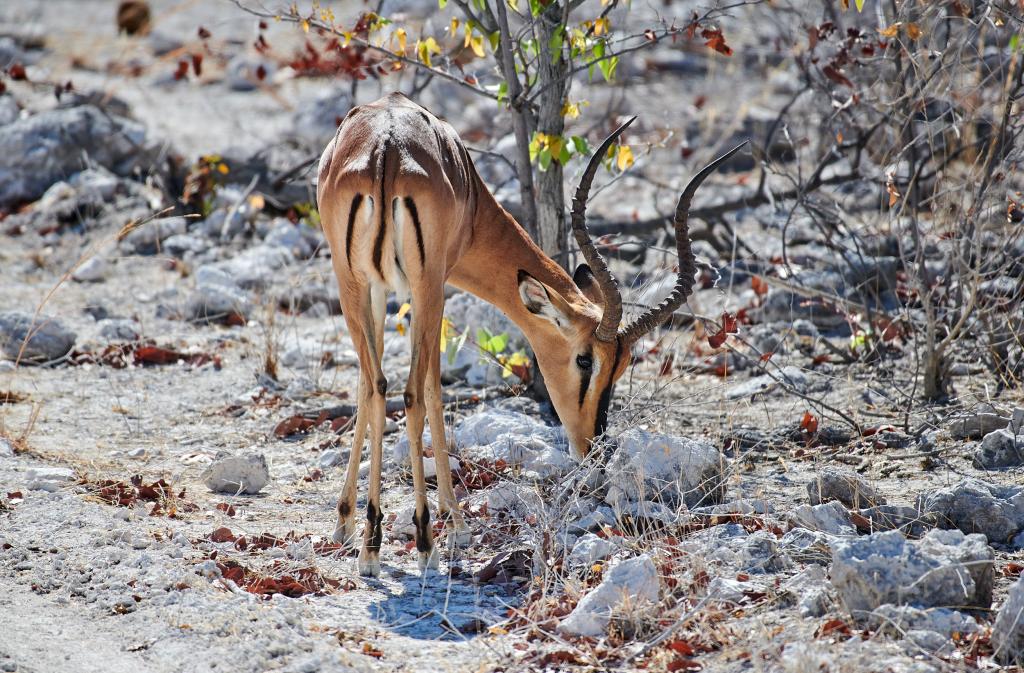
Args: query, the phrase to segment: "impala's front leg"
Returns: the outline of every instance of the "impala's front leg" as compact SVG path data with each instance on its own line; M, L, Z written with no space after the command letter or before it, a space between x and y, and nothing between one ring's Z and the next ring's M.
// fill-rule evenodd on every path
M445 427L440 377L440 357L431 357L426 383L426 403L433 447L437 466L438 496L440 518L446 522L449 541L457 547L464 548L469 545L471 538L471 530L464 520L454 493Z

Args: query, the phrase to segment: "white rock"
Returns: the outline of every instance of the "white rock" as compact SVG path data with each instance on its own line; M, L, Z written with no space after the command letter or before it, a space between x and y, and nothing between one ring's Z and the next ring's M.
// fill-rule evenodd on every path
M911 630L929 631L941 634L948 639L955 633L970 634L980 631L980 627L975 620L965 613L949 608L933 608L921 609L912 606L885 604L872 611L868 619L868 625L882 632L896 636Z
M803 504L793 509L787 517L792 526L837 535L857 535L857 530L851 522L849 513L843 505L837 501L831 501L814 506Z
M810 384L807 374L796 366L787 366L780 371L760 376L738 384L729 389L726 394L727 399L743 399L773 391L782 383L801 392L805 392L809 388Z
M719 602L737 604L742 603L745 598L744 591L749 587L744 583L734 579L722 577L716 577L708 584L707 595L711 600Z
M343 462L343 453L334 449L329 449L322 452L318 462L321 468L324 469L330 468L339 465Z
M478 506L485 503L489 512L506 511L514 511L522 514L540 511L543 506L542 499L537 491L521 484L505 480L470 497L470 504Z
M705 443L685 438L647 432L639 429L629 429L619 437L617 449L606 469L609 489L605 499L612 506L624 499L636 502L645 500L660 501L672 508L685 503L689 507L721 503L725 494L724 474L729 462L717 449Z
M14 449L12 444L6 439L0 437L0 456L6 457L10 457L14 455Z
M994 554L982 534L967 535L955 530L930 530L920 541L907 541L899 531L890 531L857 538L843 538L833 543L832 554L831 580L844 604L855 618L864 618L868 612L886 603L897 605L913 604L918 607L975 607L988 608L991 603L994 578Z
M437 462L435 457L424 457L423 460L424 474L425 478L437 477ZM456 457L448 456L450 471L458 471L460 467L460 462Z
M591 533L587 533L578 539L573 546L568 558L569 564L575 566L590 566L609 557L619 546L612 541Z
M78 282L97 282L101 281L106 277L108 266L106 259L102 256L93 256L85 261L72 272L72 279Z
M38 467L27 470L26 475L28 482L28 488L31 490L41 490L49 492L55 492L70 481L74 480L75 476L74 471L68 468L52 467Z
M208 488L216 492L236 494L243 493L252 495L257 493L268 483L270 478L268 466L265 457L261 454L253 454L245 456L230 456L216 460L204 470L201 477Z
M609 571L599 586L586 595L558 627L559 631L575 635L598 637L605 634L613 612L631 611L648 607L658 600L660 583L657 569L649 555L641 556L620 562Z
M1007 664L1024 659L1024 576L1020 576L1010 588L1005 602L997 614L991 637L991 642L994 648L996 659Z

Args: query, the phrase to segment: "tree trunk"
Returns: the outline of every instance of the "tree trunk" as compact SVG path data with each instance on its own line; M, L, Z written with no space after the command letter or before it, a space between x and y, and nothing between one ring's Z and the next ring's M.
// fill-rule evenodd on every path
M537 87L542 90L539 99L536 131L553 136L562 136L564 129L562 109L570 87L570 79L567 75L569 65L563 52L552 52L550 46L552 37L561 24L564 8L557 3L552 3L538 19L536 33L541 55L538 61L538 74ZM535 182L537 207L535 231L536 241L543 251L563 267L568 263L567 245L568 235L565 206L562 164L553 161L546 171L537 171Z

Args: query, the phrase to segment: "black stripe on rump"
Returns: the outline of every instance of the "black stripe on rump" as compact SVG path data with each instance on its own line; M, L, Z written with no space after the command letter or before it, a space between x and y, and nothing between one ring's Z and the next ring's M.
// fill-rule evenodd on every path
M386 138L381 147L380 174L379 180L380 182L380 222L373 250L373 263L379 275L383 278L382 264L383 244L385 235L386 217L387 210L385 196L386 158L388 149Z
M347 264L351 267L351 254L354 225L354 221L364 196L358 192L354 197L351 206L348 221L346 235L346 256Z
M411 216L415 230L421 268L425 266L425 251L422 230L417 208L412 198L407 195L404 199L405 205Z

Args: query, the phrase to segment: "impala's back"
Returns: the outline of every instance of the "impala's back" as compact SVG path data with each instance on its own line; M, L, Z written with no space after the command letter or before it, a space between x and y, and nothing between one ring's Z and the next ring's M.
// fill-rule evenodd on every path
M400 93L394 93L375 102L354 108L346 117L320 160L318 190L320 213L339 275L370 286L380 282L398 293L407 295L411 276L413 282L427 266L443 270L451 259L455 261L471 235L471 222L480 184L467 152L452 128Z

